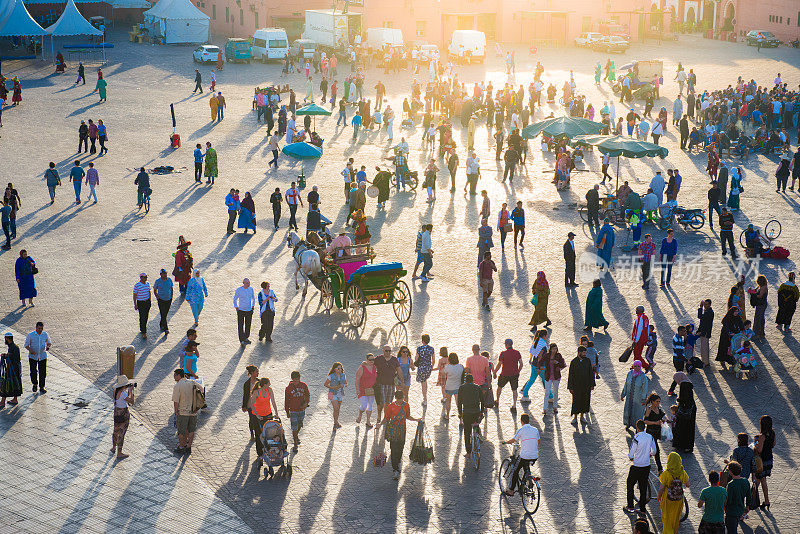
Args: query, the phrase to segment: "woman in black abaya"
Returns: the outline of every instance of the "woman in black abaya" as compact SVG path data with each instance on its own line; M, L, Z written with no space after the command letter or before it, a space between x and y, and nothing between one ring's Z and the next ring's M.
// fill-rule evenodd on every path
M679 389L678 404L673 433L673 446L676 451L680 452L689 453L693 451L695 437L696 419L697 408L694 400L692 383L687 380L682 382Z

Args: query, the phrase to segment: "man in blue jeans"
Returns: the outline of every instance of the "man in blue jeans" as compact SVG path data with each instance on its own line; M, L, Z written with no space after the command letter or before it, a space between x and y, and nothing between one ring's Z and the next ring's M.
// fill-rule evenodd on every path
M661 282L660 286L664 288L665 280L665 270L666 272L666 286L669 287L671 279L672 270L675 257L677 254L677 241L673 235L673 229L671 228L667 230L667 235L662 241L659 253L661 262Z
M432 275L428 275L433 265L432 258L433 253L431 239L431 234L433 225L429 223L422 233L420 252L423 262L423 269L421 275L421 281L426 282L432 280Z
M203 166L203 158L204 154L201 148L201 144L197 143L194 152L194 174L195 182L202 182Z

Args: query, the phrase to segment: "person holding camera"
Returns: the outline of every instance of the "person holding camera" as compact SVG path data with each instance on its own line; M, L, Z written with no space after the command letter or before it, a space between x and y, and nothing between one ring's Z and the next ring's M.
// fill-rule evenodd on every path
M118 376L114 392L114 426L112 438L112 445L111 454L115 453L118 460L126 459L129 455L121 453L130 418L129 405L133 403L133 393L136 383L132 383L125 375Z

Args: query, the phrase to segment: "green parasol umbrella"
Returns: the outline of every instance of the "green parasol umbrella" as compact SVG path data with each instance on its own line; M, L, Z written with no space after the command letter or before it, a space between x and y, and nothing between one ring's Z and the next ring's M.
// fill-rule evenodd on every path
M308 115L316 117L317 116L330 116L331 112L313 103L296 110L296 115ZM315 117L314 120L314 129L316 129L315 122Z
M613 157L617 157L617 188L618 190L619 167L619 156L629 158L656 157L665 158L669 152L667 148L656 144L618 135L582 135L572 138L571 144L576 145L592 146L597 148L601 153Z
M524 139L531 139L542 133L550 137L566 137L570 139L580 135L591 134L598 134L605 128L605 124L578 117L558 117L546 119L530 125L522 129L521 134Z

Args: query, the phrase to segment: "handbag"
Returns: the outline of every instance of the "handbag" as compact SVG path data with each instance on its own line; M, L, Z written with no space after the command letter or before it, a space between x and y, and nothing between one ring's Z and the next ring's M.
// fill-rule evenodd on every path
M629 347L625 349L619 359L620 362L626 362L629 360L633 350L633 345L630 345Z
M538 305L539 299L538 293L535 293L531 299L531 304L535 306Z
M35 275L39 273L39 270L33 262L34 261L30 260L30 271L31 275Z
M763 461L760 455L756 454L754 457L754 472L757 476L762 474L764 470Z
M513 224L511 223L507 223L503 228L505 232L513 232Z

